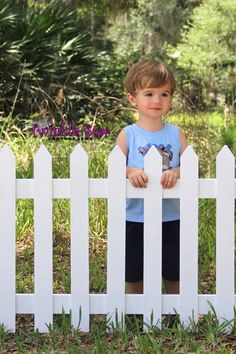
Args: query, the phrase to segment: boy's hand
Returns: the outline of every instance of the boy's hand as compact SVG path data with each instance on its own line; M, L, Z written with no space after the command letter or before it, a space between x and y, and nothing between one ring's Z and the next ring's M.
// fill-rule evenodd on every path
M126 172L127 177L131 183L134 187L145 188L147 187L148 178L146 174L145 175L144 170L138 168L132 167L127 167L127 174Z
M162 173L161 180L160 182L163 188L164 189L168 189L174 187L177 181L180 176L180 169L178 168L172 168L174 169L167 170Z

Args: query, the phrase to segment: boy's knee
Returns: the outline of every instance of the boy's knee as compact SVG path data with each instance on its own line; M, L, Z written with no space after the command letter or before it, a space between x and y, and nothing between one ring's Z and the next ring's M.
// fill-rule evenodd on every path
M125 290L126 294L142 294L143 292L143 281L138 281L140 282L126 282L125 286Z
M164 279L163 278L164 286L165 290L167 294L179 294L179 281L172 281Z

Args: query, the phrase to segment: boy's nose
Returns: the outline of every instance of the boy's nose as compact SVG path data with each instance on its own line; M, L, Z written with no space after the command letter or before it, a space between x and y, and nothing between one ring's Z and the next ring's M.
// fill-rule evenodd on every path
M155 95L154 98L154 102L156 103L160 103L161 101L161 97L159 95Z

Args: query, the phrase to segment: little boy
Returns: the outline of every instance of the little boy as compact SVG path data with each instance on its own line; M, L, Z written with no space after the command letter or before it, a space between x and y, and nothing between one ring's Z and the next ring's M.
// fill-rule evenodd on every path
M173 188L180 176L180 157L187 146L187 141L183 132L175 126L163 122L163 116L168 112L176 86L174 76L168 67L164 64L155 60L143 60L133 65L126 75L124 84L131 105L138 110L139 117L136 123L128 126L120 132L116 142L127 157L127 163L126 176L134 187L147 188L148 178L144 171L144 158L150 147L154 145L163 157L163 171L160 182L163 188ZM127 199L126 214L126 293L143 293L143 199ZM180 216L178 199L164 199L163 204L162 243L162 275L165 289L167 293L179 293L179 220Z

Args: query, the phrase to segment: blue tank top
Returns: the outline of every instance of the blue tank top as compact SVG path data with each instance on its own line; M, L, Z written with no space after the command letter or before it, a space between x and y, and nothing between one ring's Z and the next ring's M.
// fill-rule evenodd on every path
M127 162L127 166L141 168L139 169L144 169L144 157L150 148L154 145L162 155L163 161L163 171L172 168L179 166L179 156L181 148L181 143L179 137L179 131L177 127L164 122L164 127L161 131L151 132L143 130L135 123L126 127L125 126L126 136L126 143L128 151ZM133 199L127 198L126 203L126 221L143 222L144 220L144 203L143 199ZM180 217L180 210L179 199L163 199L162 212L162 221L167 221L178 220Z

